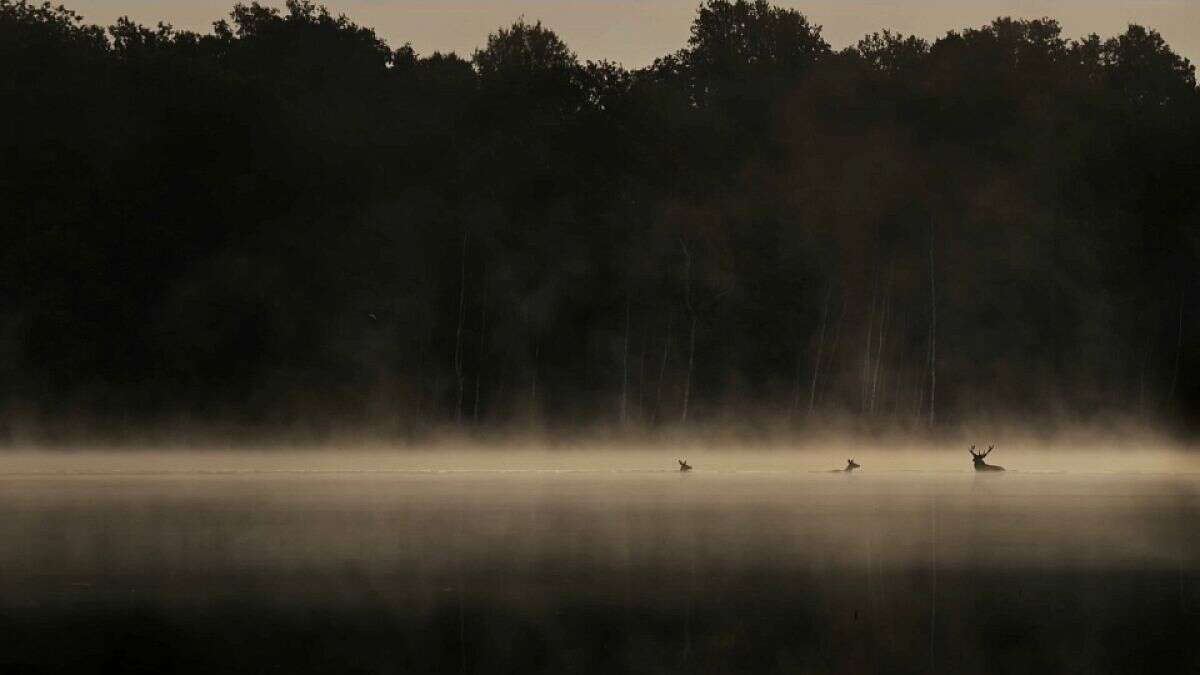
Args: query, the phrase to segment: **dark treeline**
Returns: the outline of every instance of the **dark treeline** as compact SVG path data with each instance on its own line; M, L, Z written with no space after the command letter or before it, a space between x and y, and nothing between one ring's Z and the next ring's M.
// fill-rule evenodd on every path
M1189 427L1199 406L1200 100L1192 67L1151 30L1134 25L1118 37L1067 39L1055 21L1002 19L929 42L884 31L838 52L801 13L760 2L705 1L698 9L687 45L641 70L579 60L548 27L523 21L497 30L471 57L391 48L370 30L301 0L280 9L241 4L205 35L123 21L96 27L66 9L0 0L0 381L6 434L184 424L323 430L362 426L402 434L431 428L626 425L629 429L769 419L801 426L830 415L919 430L979 418L1084 420L1121 415Z

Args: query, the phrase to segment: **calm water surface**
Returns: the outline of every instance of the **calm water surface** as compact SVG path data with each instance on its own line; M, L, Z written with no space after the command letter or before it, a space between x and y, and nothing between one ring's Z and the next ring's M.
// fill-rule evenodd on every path
M0 632L8 643L0 664L28 671L259 672L1200 672L1200 474L1187 456L1099 462L1027 452L989 458L1011 466L1003 475L976 475L965 453L891 453L851 476L831 471L845 459L783 453L691 453L692 473L673 471L673 454L574 451L555 453L160 453L12 455L0 478Z

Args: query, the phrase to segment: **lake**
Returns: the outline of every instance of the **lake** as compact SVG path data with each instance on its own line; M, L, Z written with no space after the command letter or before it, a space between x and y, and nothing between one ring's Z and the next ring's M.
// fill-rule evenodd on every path
M16 452L5 456L0 481L0 632L8 646L0 654L3 672L368 672L423 673L703 672L860 673L1200 672L1200 465L1192 455L1156 451L1052 452L1029 446L990 456L1010 471L976 475L964 450L857 452L861 471L844 475L845 448L758 451L691 448L684 452L640 448L618 451L574 447L556 451L509 450L169 452ZM682 475L673 459L686 455L696 470Z

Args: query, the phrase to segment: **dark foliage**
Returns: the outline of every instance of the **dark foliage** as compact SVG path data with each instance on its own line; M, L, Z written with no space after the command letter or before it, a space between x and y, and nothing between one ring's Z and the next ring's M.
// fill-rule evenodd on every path
M1199 400L1200 100L1192 67L1151 30L1135 25L1114 38L1065 39L1056 21L1002 19L929 42L884 31L838 52L803 15L762 2L709 0L700 6L686 47L639 71L579 60L548 27L522 21L494 33L471 59L390 48L371 31L307 1L289 0L285 11L241 3L206 35L121 21L105 31L63 8L0 0L0 380L8 434L200 424L319 431L364 425L399 434L451 424L488 426L705 423L761 415L803 423L814 414L849 414L868 423L923 427L991 416L1087 419L1116 412L1182 425L1196 422Z

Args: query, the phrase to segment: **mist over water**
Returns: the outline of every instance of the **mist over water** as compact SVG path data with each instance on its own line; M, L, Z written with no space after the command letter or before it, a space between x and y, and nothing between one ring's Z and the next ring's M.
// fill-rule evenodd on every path
M0 204L0 672L213 673L1200 673L1200 448L1175 445L1200 438L1200 237L1200 93L1193 68L1154 27L1130 24L1120 34L1076 36L1052 17L942 27L934 41L877 28L845 49L790 3L703 0L678 27L681 40L644 69L580 59L575 47L533 14L479 33L473 53L425 52L316 2L242 3L201 33L122 20L103 27L60 5L0 0L0 94ZM997 442L990 472L975 472L967 448Z
M372 672L560 672L563 668L599 672L930 672L1018 672L1025 668L1085 672L1151 663L1177 673L1199 664L1195 644L1200 574L1200 460L1168 449L1001 447L988 459L1009 469L995 476L975 473L964 447L874 449L846 442L795 449L714 447L474 448L212 451L16 452L5 457L0 494L0 624L16 645L3 659L22 667L97 669L246 670L288 666ZM54 650L54 636L67 630L81 647L67 653ZM852 475L837 471L849 456L864 466ZM674 458L687 458L696 470L679 473Z

